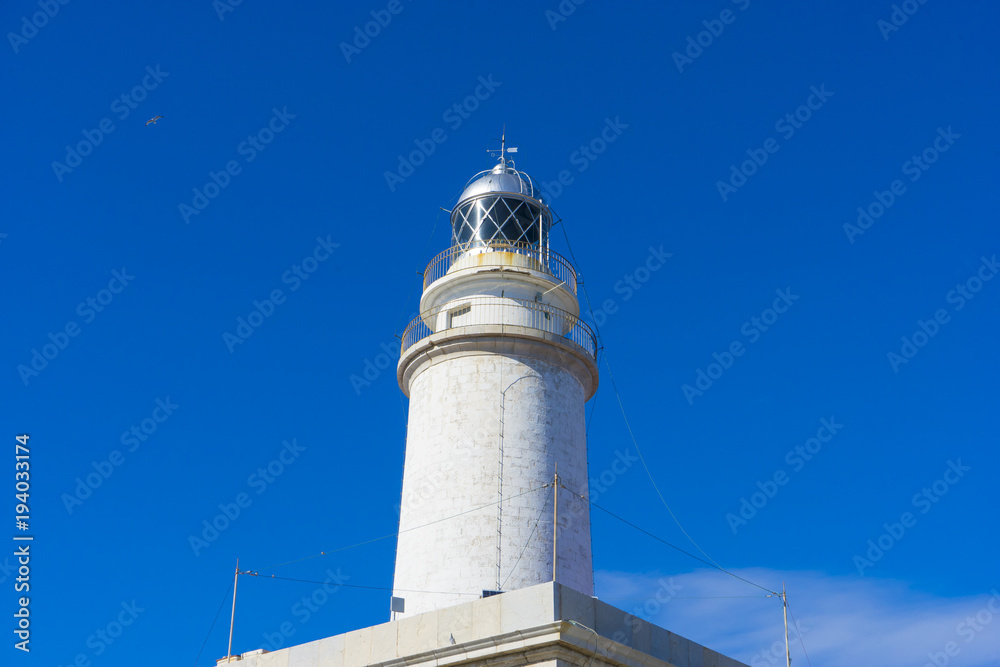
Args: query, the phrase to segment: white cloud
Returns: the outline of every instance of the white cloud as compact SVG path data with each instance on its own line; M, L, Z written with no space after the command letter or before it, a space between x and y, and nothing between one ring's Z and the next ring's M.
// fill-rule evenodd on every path
M967 667L994 667L1000 663L1000 586L990 588L977 595L947 598L914 591L904 582L867 577L831 576L816 572L784 572L757 568L732 571L739 576L777 590L786 581L790 610L799 625L812 666L839 665L875 665L887 667L941 667L948 665ZM681 574L597 572L597 590L602 600L754 667L785 665L781 600L713 569ZM654 594L664 586L663 577L672 578L676 597L667 604L655 603ZM789 618L793 663L802 667L808 665Z

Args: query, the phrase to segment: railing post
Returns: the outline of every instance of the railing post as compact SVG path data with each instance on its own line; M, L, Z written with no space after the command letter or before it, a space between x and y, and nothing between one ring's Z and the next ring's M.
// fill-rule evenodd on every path
M426 291L428 286L444 276L454 265L458 256L470 248L481 248L491 251L505 251L530 258L538 263L542 271L558 279L570 287L573 293L577 294L576 272L564 258L545 247L525 242L491 241L478 245L470 244L468 248L460 244L453 246L434 257L429 263L423 275L423 287Z

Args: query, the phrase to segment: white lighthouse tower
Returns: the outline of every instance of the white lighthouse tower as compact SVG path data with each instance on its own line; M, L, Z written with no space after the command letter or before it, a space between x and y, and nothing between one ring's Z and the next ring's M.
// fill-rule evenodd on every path
M550 667L747 667L738 662L594 598L584 406L597 390L596 338L578 316L577 275L570 263L548 248L552 216L530 176L516 169L502 141L498 165L472 178L451 214L452 246L431 260L425 272L420 315L405 330L396 376L410 403L392 604L392 621L269 652L262 649L220 659L219 664L241 661L244 667L495 667L499 665ZM662 590L649 591L649 599L661 603Z
M594 594L589 509L577 494L587 496L587 460L584 406L597 390L596 339L590 328L579 319L576 272L568 261L548 248L552 216L532 178L514 166L502 142L498 165L471 178L451 213L452 246L431 260L425 272L420 314L405 330L397 373L400 387L410 400L400 519L393 592L396 617L417 614L553 580L588 595Z

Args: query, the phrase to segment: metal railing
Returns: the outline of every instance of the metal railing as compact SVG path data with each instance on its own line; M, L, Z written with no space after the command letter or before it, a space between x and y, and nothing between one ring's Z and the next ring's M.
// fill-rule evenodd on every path
M409 323L402 336L401 355L412 346L432 334L460 327L480 325L498 325L517 326L552 333L574 342L584 348L590 356L596 358L597 345L596 336L587 324L569 312L539 302L517 299L475 296L458 300L423 313Z
M564 283L573 294L577 295L577 274L571 264L564 258L555 252L540 248L535 244L523 242L499 241L493 241L471 246L454 246L440 253L430 261L424 273L423 287L425 291L429 285L446 275L453 267L502 266L529 268L549 275ZM522 262L512 262L503 254L512 254L524 259Z

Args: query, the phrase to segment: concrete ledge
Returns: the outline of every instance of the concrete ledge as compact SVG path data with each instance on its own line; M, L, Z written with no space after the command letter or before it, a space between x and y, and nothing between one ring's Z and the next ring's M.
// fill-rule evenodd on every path
M525 665L611 667L742 667L746 665L567 587L551 582L430 612L269 653L248 655L236 663L244 667L500 667Z
M448 358L472 355L495 354L536 358L562 366L571 372L580 382L584 389L585 401L590 399L598 389L599 376L596 360L581 346L557 334L527 327L491 324L457 327L430 335L409 347L403 354L397 365L397 380L402 391L409 398L409 388L413 378L425 368Z

